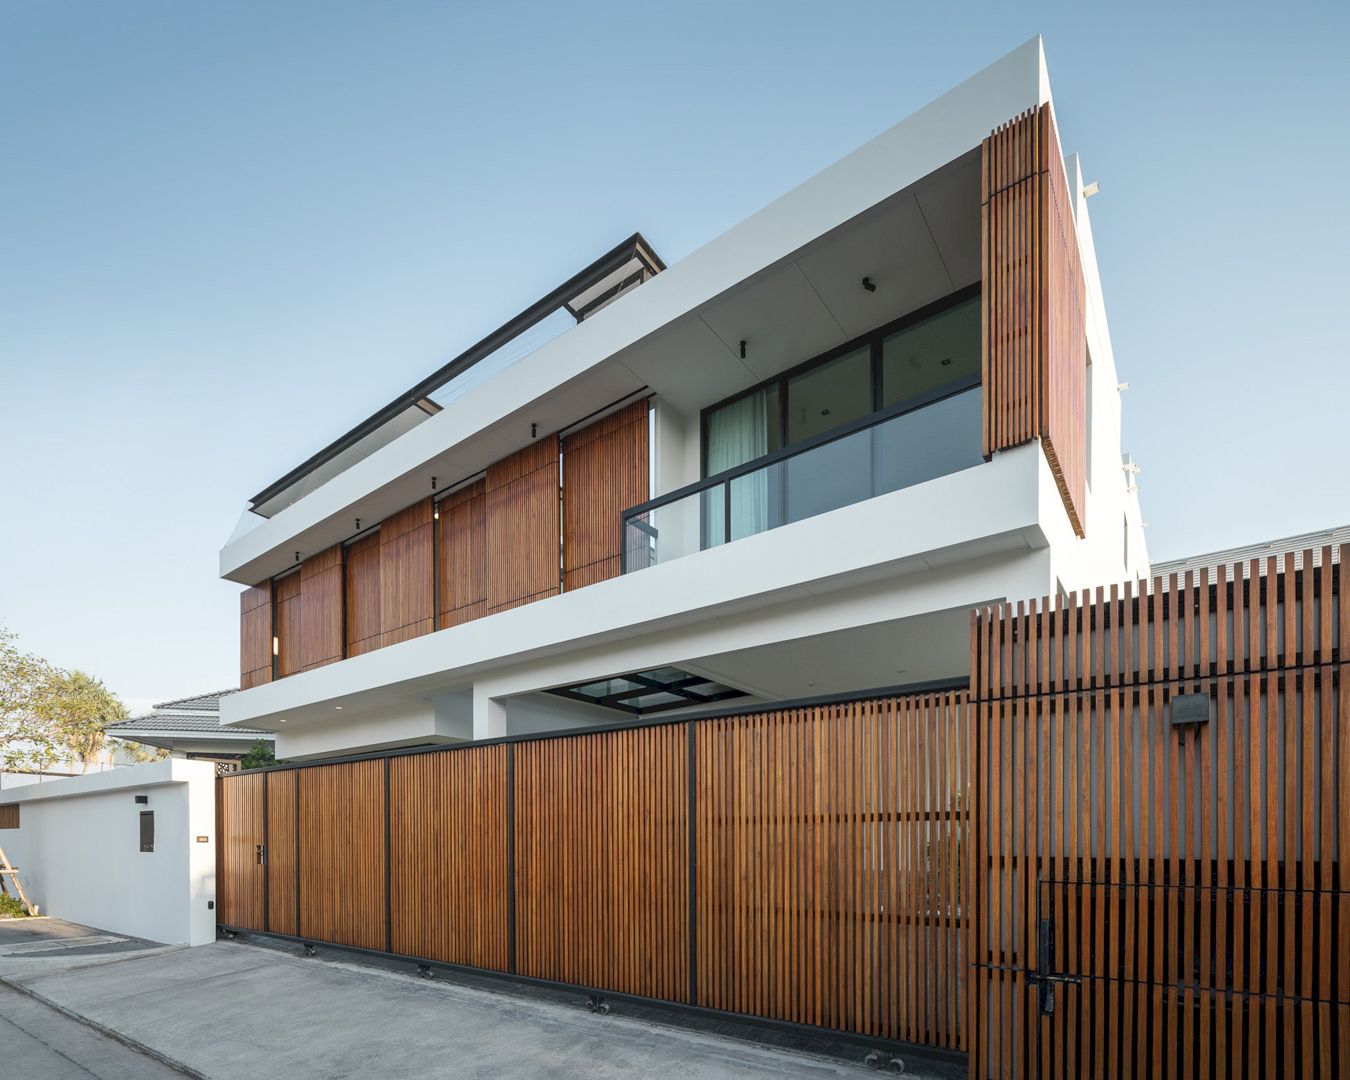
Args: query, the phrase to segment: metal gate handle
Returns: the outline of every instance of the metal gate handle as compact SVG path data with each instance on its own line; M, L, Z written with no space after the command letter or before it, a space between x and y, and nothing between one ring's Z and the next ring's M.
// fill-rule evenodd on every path
M1080 977L1053 972L1054 960L1054 941L1053 922L1049 919L1041 919L1038 923L1038 962L1036 972L1028 974L1028 981L1037 986L1038 1005L1042 1015L1051 1015L1055 1009L1054 983L1077 985L1081 983Z
M255 845L256 861L258 865L265 865L266 861L266 855L265 844L260 844Z

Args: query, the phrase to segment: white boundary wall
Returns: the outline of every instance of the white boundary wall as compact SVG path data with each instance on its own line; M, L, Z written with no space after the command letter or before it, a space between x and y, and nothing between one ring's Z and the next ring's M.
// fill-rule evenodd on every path
M205 945L215 939L215 768L212 762L167 759L157 762L0 791L0 804L19 804L20 828L0 830L0 846L17 869L27 895L45 913L99 929L169 944ZM140 811L154 810L154 852L140 852ZM135 802L138 794L148 797L145 805Z

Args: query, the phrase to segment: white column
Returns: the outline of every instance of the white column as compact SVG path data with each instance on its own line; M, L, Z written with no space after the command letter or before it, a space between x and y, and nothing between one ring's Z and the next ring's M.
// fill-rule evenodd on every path
M507 734L506 711L504 702L491 697L487 688L475 685L473 692L473 739L478 740L502 737Z

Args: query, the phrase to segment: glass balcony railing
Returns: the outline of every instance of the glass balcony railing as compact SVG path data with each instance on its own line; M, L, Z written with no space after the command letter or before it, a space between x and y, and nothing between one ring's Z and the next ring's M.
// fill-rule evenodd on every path
M978 381L949 389L941 397L871 416L835 431L634 507L623 513L624 573L647 568L977 465L983 461L981 442L981 389Z

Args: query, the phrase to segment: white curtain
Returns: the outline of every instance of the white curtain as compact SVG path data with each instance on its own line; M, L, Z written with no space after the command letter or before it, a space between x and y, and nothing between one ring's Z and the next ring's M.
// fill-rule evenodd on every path
M712 475L767 454L769 425L767 392L759 390L721 408L709 416L707 472ZM768 498L770 468L740 477L732 482L731 537L735 539L761 532L769 527ZM721 535L714 535L722 526L722 512L709 505L709 544L721 543Z

